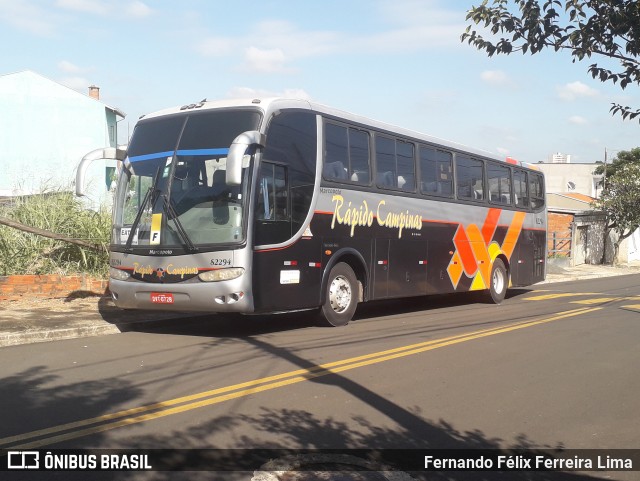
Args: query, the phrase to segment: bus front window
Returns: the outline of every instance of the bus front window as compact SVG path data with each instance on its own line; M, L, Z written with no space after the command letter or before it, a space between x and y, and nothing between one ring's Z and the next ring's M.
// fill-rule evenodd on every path
M245 239L244 221L247 196L246 192L252 155L245 155L242 164L242 181L240 185L226 185L226 162L230 144L240 133L258 128L261 116L257 111L229 111L200 112L139 122L135 130L118 184L114 214L113 247L130 249L138 246L169 247L184 247L190 250L206 249L206 245L237 244Z

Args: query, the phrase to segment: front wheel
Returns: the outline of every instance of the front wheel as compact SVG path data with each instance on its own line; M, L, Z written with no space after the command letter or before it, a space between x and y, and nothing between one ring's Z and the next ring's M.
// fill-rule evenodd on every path
M358 301L358 282L355 273L349 265L341 262L335 265L331 270L327 279L324 291L324 300L320 310L320 324L337 327L346 325L350 321L354 314Z
M501 259L495 259L491 272L490 283L490 293L491 299L494 303L499 304L504 300L508 285L508 278L507 271L503 262Z

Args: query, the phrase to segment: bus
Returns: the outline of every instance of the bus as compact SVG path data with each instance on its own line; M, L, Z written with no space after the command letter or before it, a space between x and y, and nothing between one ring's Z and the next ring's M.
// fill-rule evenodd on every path
M482 290L490 302L501 303L509 287L526 286L544 280L546 269L546 215L544 174L534 167L510 158L503 160L481 151L304 100L272 98L241 101L203 101L142 116L137 123L126 150L111 148L86 155L77 171L77 191L81 195L85 165L99 157L118 158L120 166L114 198L109 287L115 305L121 308L251 314L314 310L322 324L336 327L349 323L359 303L385 299Z

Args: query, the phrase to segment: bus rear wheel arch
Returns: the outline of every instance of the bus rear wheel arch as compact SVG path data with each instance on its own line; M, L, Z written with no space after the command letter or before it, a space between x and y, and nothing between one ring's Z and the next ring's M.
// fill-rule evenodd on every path
M352 318L354 314L358 303L361 298L362 286L351 266L345 262L337 262L330 270L323 287L323 296L319 314L319 325L336 327L346 325Z

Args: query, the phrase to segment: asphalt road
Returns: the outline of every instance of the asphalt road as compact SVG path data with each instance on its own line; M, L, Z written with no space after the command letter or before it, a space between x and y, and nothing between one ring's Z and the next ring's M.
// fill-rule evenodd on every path
M438 449L442 448L533 449L640 449L640 277L634 275L513 290L501 306L478 302L477 296L447 296L369 304L358 309L355 321L345 328L313 328L306 313L276 316L196 318L142 332L3 348L0 352L0 449L127 448L351 448ZM542 473L520 478L512 473L503 479L568 480L607 479L640 480L640 471L562 475ZM103 473L90 479L178 479L178 473ZM217 478L199 472L183 479L251 479L244 473L227 473ZM499 479L490 476L478 478L430 473L416 479ZM47 479L72 479L69 473L48 473ZM12 473L12 479L45 479Z

